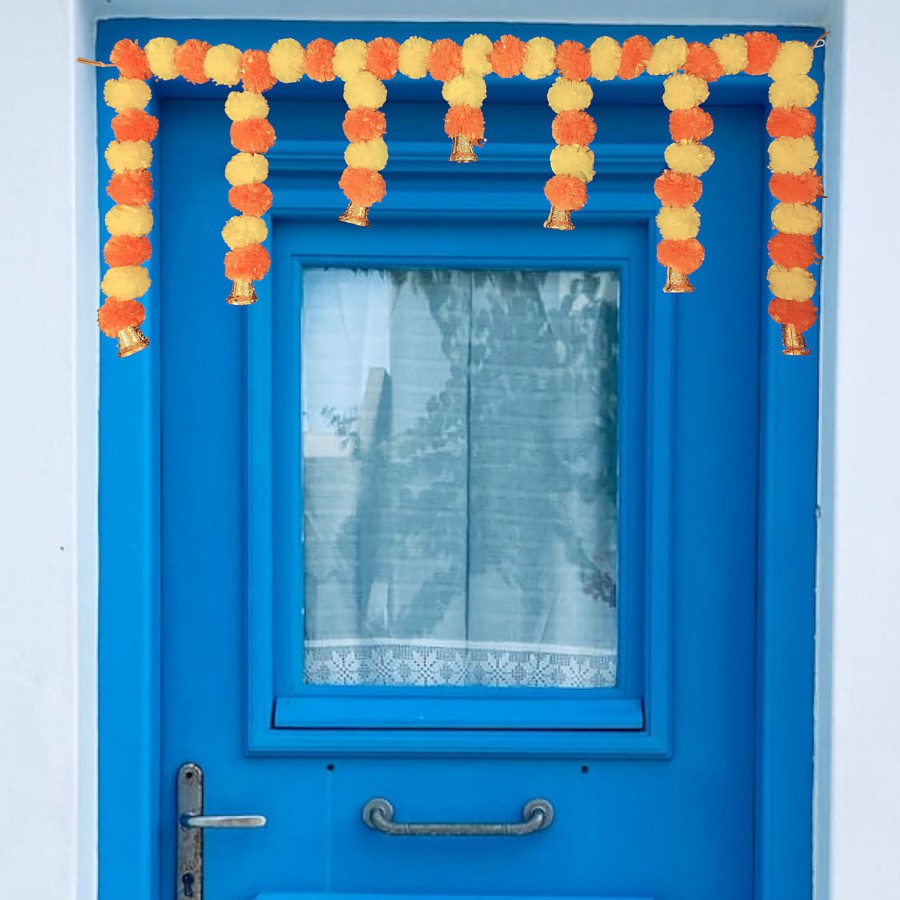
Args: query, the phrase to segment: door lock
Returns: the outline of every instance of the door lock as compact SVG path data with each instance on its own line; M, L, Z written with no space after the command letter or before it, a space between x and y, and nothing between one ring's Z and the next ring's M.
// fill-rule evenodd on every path
M205 829L235 829L260 828L266 826L266 818L261 815L204 815L203 769L194 763L186 763L178 769L176 794L177 798L178 868L176 884L176 900L203 900L203 833Z

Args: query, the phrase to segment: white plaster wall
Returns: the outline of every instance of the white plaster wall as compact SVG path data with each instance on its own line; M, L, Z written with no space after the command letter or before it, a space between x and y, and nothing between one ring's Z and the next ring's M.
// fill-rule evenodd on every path
M0 897L88 900L96 895L96 470L97 336L92 314L97 299L93 71L73 64L75 55L91 55L95 18L128 15L158 16L539 21L547 19L545 0L458 0L448 8L409 0L293 2L274 0L3 0L4 51L0 56L0 208L5 213L0 236L0 507L0 810ZM900 204L900 188L892 180L900 137L896 80L883 75L895 60L894 44L900 34L900 5L891 0L649 0L639 6L611 0L557 0L554 21L661 23L812 24L833 28L828 58L826 263L824 269L823 380L816 825L817 900L896 900L900 893L900 665L894 636L900 629L900 588L893 542L895 510L900 509L900 419L891 401L900 394L900 304L894 295L900 234L893 217Z

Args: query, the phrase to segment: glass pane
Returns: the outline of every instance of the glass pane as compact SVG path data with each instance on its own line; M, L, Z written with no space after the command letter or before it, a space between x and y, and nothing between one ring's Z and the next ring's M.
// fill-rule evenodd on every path
M360 270L322 268L305 270L303 286L302 357L305 598L305 677L308 683L592 687L615 685L617 654L617 423L618 282L615 273L583 271Z

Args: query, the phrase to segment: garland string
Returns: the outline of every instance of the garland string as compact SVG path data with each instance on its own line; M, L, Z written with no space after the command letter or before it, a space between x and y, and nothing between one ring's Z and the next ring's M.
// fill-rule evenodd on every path
M812 303L817 284L809 269L819 258L813 238L821 226L821 213L814 205L823 195L822 178L815 172L819 157L814 143L815 117L808 109L818 97L818 84L807 75L813 63L813 47L798 41L788 41L780 44L768 70L771 81L769 97L772 108L767 121L767 130L772 139L769 147L770 191L777 202L771 215L776 232L767 245L772 264L768 272L768 284L774 296L769 305L769 314L782 328L783 354L794 356L810 355L802 334L816 322L817 310Z
M105 159L112 172L106 191L116 204L105 215L105 225L110 236L104 247L104 259L108 266L100 285L105 299L98 312L98 325L106 336L118 338L118 357L131 356L150 344L140 328L145 318L145 307L138 301L149 289L151 280L145 264L151 256L150 232L154 221L149 205L153 195L151 168L152 154L151 143L158 131L158 119L145 111L152 95L147 81L152 75L144 51L133 41L121 40L113 48L109 59L119 69L119 77L104 83L104 101L117 113L111 122L115 138L106 147Z
M346 210L339 218L341 222L369 228L368 208L385 197L386 187L381 171L387 165L388 149L383 137L386 131L386 117L380 110L387 98L387 91L382 79L392 78L397 72L400 46L391 38L377 38L367 44L358 40L341 41L335 48L333 67L336 76L344 81L343 95L348 108L343 121L343 131L349 142L344 155L346 166L338 183L350 202Z
M492 71L491 56L494 44L484 34L473 34L465 39L459 51L458 64L454 47L450 53L452 64L443 71L443 79L442 95L449 107L444 122L445 133L453 140L450 161L462 163L474 162L478 159L473 149L484 144L485 125L482 106L486 97L487 90L484 76ZM435 61L432 66L441 65Z

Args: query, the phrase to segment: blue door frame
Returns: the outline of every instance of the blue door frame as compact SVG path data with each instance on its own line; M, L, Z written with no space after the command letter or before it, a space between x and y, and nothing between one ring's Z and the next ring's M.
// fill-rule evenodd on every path
M156 900L167 887L159 884L159 672L158 665L160 544L159 387L159 342L131 361L120 363L110 342L104 342L101 358L100 607L100 898L112 900L126 883L137 900ZM811 334L812 357L804 361L782 358L766 314L765 260L760 258L759 313L767 339L761 342L760 491L758 543L757 672L758 743L757 751L756 894L758 900L792 900L811 896L815 550L816 544L817 334ZM162 33L180 40L197 35L211 41L234 40L232 23L132 20L100 23L97 52L106 59L113 43L123 36L145 41ZM510 29L525 38L542 33L558 41L570 37L589 43L600 32L624 40L632 29L566 26L431 25L404 26L404 32L461 38L475 29L493 36ZM307 41L310 30L336 38L371 32L374 26L355 23L246 22L240 25L243 46L265 46L289 34ZM675 31L690 39L709 40L723 29L642 28L652 41ZM746 102L765 106L766 79L746 80ZM99 138L102 147L111 136L110 114L100 99ZM815 39L816 30L777 30L783 38ZM186 94L190 87L159 84L155 91ZM658 297L658 303L691 302L687 300ZM821 78L821 54L813 74ZM740 341L742 335L725 335L725 340ZM100 183L107 177L101 161ZM161 265L157 252L151 268Z

